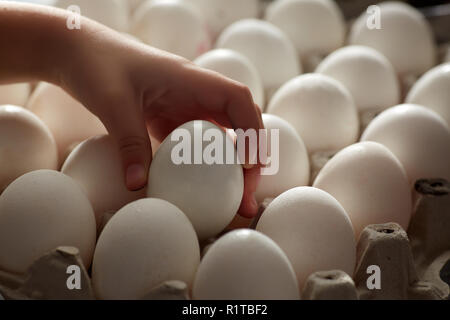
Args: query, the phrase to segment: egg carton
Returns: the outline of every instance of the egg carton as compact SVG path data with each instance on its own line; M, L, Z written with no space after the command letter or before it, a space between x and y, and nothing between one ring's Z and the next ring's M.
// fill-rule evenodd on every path
M89 275L82 262L77 248L73 247L59 247L35 261L25 274L21 275L0 271L0 292L6 300L95 300L96 298ZM188 289L186 284L180 281L167 281L162 284L152 289L143 299L150 300L184 300L188 299ZM80 271L80 278L81 288L69 290L67 284L68 278L67 269L72 266L77 266Z
M391 223L366 226L360 237L357 247L357 264L353 279L341 271L317 272L309 277L303 291L303 299L409 299L446 300L450 299L450 183L441 179L419 180L415 186L415 202L413 215L407 233L397 224ZM367 284L370 275L368 271L370 266L376 266L380 269L381 288L373 288Z
M341 286L350 290L345 296L353 296L349 286L357 290L359 299L419 299L423 298L450 299L450 183L443 179L423 179L416 182L413 192L413 212L407 234L399 225L391 223L367 226L362 233L357 246L357 267L352 281L350 277L345 277L342 272L332 271L312 275L305 287L304 298L316 299L317 297L332 295L327 289L331 290L336 298ZM311 156L311 185L319 172L336 152L319 152ZM379 266L382 273L383 285L381 290L369 290L367 286L367 268L372 265ZM361 116L361 132L379 112L369 111ZM323 277L330 277L326 282Z
M339 270L321 271L314 273L308 278L302 291L302 299L310 300L391 299L421 299L450 300L450 183L441 179L419 180L415 186L415 202L413 216L407 233L396 223L379 224L367 226L361 234L357 247L357 263L353 278ZM81 260L78 249L73 247L60 247L37 259L24 275L13 274L0 270L0 293L5 299L18 300L30 299L49 300L89 300L96 299L90 277ZM181 281L171 280L163 283L152 289L142 298L148 300L186 300L190 299L188 286ZM81 289L69 290L67 285L68 277L67 271L69 266L79 266L81 280ZM368 285L369 271L374 266L380 270L380 288L373 288ZM257 216L251 220L244 220L243 225L254 229L260 217L272 199L266 199L261 205ZM202 244L203 256L215 239L211 239Z
M389 299L402 300L408 299L417 300L450 300L450 183L442 179L424 179L416 182L414 190L414 212L407 232L395 223L376 224L367 226L362 232L357 245L357 263L353 278L344 272L339 270L320 271L312 274L307 280L302 291L302 299L309 300L355 300ZM312 174L317 173L334 154L330 152L316 154L312 161ZM380 272L380 288L372 288L368 283L374 265ZM260 209L260 215L270 203L271 199L267 199ZM258 217L252 222L251 227L256 227Z

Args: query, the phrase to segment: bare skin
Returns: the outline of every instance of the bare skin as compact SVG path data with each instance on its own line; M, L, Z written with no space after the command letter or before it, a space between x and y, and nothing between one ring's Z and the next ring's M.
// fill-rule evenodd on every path
M200 119L214 121L223 127L261 130L263 126L260 110L254 103L249 90L246 86L215 73L200 68L184 58L141 44L89 19L82 18L81 30L70 30L66 27L68 11L35 5L0 2L0 83L46 81L62 87L100 119L116 142L121 154L126 184L129 190L137 190L145 187L152 155L148 129L153 136L161 141L172 131L187 121ZM253 196L259 180L259 166L244 165L245 189L239 213L249 218L257 214L257 204Z

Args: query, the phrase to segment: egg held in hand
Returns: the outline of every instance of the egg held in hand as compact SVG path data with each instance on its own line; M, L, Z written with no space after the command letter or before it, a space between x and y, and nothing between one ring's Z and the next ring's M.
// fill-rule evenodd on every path
M242 199L244 184L242 166L237 162L236 151L233 142L224 130L207 121L191 121L179 127L166 138L159 148L151 164L149 175L147 194L149 197L167 200L181 209L187 216L192 223L201 241L219 234L231 221L239 208Z

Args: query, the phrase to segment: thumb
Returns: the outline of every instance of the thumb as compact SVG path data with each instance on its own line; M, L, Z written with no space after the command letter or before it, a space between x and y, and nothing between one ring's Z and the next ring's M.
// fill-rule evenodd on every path
M102 119L110 135L116 143L119 149L124 175L126 187L131 191L135 191L141 189L146 186L148 177L149 168L152 158L151 142L145 124L142 111L137 108L126 108L129 106L123 105L116 108L109 108L108 114L105 119Z

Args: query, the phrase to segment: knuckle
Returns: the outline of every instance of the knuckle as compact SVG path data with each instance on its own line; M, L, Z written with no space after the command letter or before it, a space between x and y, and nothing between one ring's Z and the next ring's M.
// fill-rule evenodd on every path
M108 119L121 118L124 111L132 105L129 100L122 96L114 93L106 93L101 95L103 98L99 101L97 105L101 107L99 111L100 116Z
M239 83L238 85L239 91L243 98L252 100L252 95L250 90L246 85L242 84Z
M123 154L127 154L141 152L146 149L147 144L148 146L148 141L144 137L136 136L132 136L124 138L123 138L119 140L119 148L121 153Z

